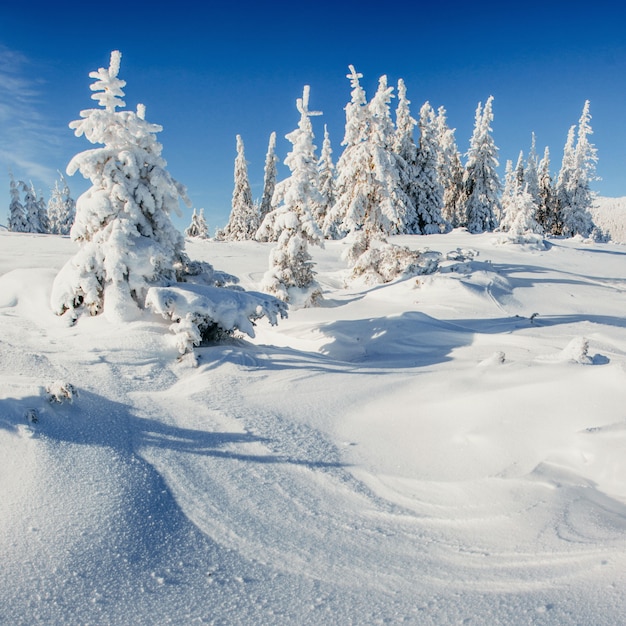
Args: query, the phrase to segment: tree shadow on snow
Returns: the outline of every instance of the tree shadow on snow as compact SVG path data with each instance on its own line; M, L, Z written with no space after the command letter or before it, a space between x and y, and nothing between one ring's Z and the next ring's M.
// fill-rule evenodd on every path
M226 362L250 369L266 371L292 369L302 370L311 373L367 373L379 375L399 369L421 368L452 360L455 349L471 345L477 335L507 334L528 329L584 323L626 328L626 318L601 315L540 315L526 318L517 315L495 318L476 318L449 320L441 320L419 312L407 312L402 315L333 322L322 325L317 329L325 338L317 352L277 346L242 344L236 348L216 346L199 351L201 366L208 370L217 368ZM606 357L597 354L593 364L604 364L609 361Z
M522 264L489 263L485 265L488 270L506 278L512 289L519 289L530 288L539 284L552 284L586 286L591 285L598 285L613 289L626 289L626 278L608 278L604 276L594 276L582 274L578 272L568 272L544 266L538 266ZM607 254L623 254L618 252L612 252L606 251ZM520 276L523 274L529 274L529 276Z
M301 465L313 468L338 467L343 464L272 454L257 454L246 452L245 447L254 443L271 444L271 440L248 433L214 432L207 430L185 428L135 415L132 407L80 389L73 403L51 403L42 396L0 399L0 429L15 433L28 426L31 436L52 442L108 447L124 455L133 455L135 451L147 447L190 454L259 463L276 463ZM29 423L28 414L36 416L36 423Z

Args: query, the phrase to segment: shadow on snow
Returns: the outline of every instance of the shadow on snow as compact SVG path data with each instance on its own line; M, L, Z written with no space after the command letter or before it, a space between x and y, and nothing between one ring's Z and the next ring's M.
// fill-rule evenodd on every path
M9 398L0 400L0 429L17 432L20 425L27 425L27 412L35 410L38 422L31 425L33 436L47 441L107 447L125 455L134 455L134 451L146 447L151 447L185 453L260 463L276 463L300 465L312 468L338 467L343 464L272 454L250 454L236 448L255 443L271 443L270 439L247 433L213 432L205 430L184 428L135 415L131 407L81 389L73 404L60 404L50 403L42 396L33 396L19 399Z
M199 349L198 353L200 365L208 371L227 363L251 370L302 370L310 373L385 374L400 369L422 368L450 361L454 350L472 344L476 335L510 334L519 331L582 323L626 328L626 318L612 316L575 314L567 315L539 315L529 318L518 315L478 319L439 320L421 312L407 312L402 315L333 322L321 326L317 329L323 336L317 352L294 348L252 344L243 341L235 345L217 345ZM606 359L598 359L595 364L606 363Z

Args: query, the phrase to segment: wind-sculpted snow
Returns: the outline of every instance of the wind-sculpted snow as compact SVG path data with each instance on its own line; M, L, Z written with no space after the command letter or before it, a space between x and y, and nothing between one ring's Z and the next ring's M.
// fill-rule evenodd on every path
M294 311L276 327L260 319L253 339L236 339L196 349L197 367L179 357L166 320L149 313L131 323L117 324L102 316L80 319L73 326L46 308L55 272L74 251L69 239L0 233L0 554L0 623L13 624L457 624L619 624L626 609L626 478L624 405L626 401L626 255L620 246L554 239L544 251L458 231L447 235L393 238L415 249L432 248L450 261L436 273L379 285L345 284L340 240L314 252L324 305ZM245 290L256 289L271 243L192 241L188 254L240 277ZM28 257L16 255L27 242L34 248ZM455 261L449 250L473 250Z

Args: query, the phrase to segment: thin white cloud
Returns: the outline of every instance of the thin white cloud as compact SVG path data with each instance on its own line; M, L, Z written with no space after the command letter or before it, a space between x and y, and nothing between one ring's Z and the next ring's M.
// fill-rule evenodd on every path
M44 99L41 87L35 79L28 76L35 73L29 61L24 55L0 45L0 181L4 180L9 170L19 179L33 179L39 185L50 185L57 175L55 168L47 165L59 143L58 130L48 126L42 112L44 108Z

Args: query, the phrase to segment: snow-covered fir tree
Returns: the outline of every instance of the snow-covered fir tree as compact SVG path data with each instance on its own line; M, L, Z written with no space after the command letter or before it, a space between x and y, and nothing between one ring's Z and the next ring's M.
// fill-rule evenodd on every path
M449 223L451 227L455 228L465 225L465 218L463 210L463 168L459 152L454 135L454 129L448 128L445 107L439 107L436 120L437 128L437 139L439 147L439 160L438 169L440 182L444 190L442 217Z
M54 234L68 235L75 220L75 207L76 203L72 197L67 181L62 174L59 181L55 181L55 185L52 190L50 199L47 208L50 232Z
M225 228L217 232L217 239L231 241L239 241L253 239L259 227L259 209L253 202L244 150L244 145L241 135L236 135L237 153L234 169L234 187L232 199L232 207L228 223Z
M346 77L350 79L352 88L351 101L345 106L346 120L344 138L341 145L345 147L337 163L337 174L336 187L337 201L332 209L327 214L322 231L330 236L335 233L343 237L347 232L347 228L342 224L344 217L352 204L363 202L359 179L362 172L364 178L367 174L367 143L369 132L369 118L367 106L366 94L359 81L362 75L356 72L354 66L349 65L350 74Z
M536 139L534 131L531 136L531 145L524 169L523 178L528 192L539 207L540 204L539 173L539 166L538 157L536 149Z
M398 167L401 185L406 195L410 201L410 205L403 230L410 231L409 224L417 223L417 215L415 210L417 198L416 180L417 176L417 146L414 139L414 129L417 124L410 111L410 101L407 97L405 84L403 79L399 79L397 88L398 94L398 104L396 110L396 126L393 149L398 157Z
M523 189L525 184L525 173L524 154L522 150L520 150L515 168L515 173L517 180L517 184L520 189Z
M501 197L501 213L499 221L499 230L504 231L508 231L511 224L514 212L512 208L514 199L519 191L519 184L516 169L515 171L511 160L507 160L505 166L505 171L504 184Z
M523 169L523 155L521 152L515 169L511 160L506 161L505 180L501 201L502 213L499 226L499 230L509 233L510 238L516 241L522 241L526 235L543 234L543 227L537 220L538 205L528 191L528 185L520 175L520 169Z
M479 104L476 111L474 131L470 143L463 181L464 189L464 207L467 229L472 233L477 233L494 230L497 225L497 216L500 212L500 206L499 195L501 186L496 169L498 165L497 154L497 149L491 135L493 116L492 108L493 96L489 96L484 108Z
M359 80L362 76L351 65L349 77L352 87L351 101L346 107L346 130L343 144L345 148L337 164L337 200L326 221L337 223L341 232L361 232L361 244L367 248L373 239L403 232L412 204L401 184L399 162L399 157L394 150L395 131L390 117L389 104L393 88L387 86L386 76L380 77L378 90L368 105Z
M23 193L24 191L24 209L27 232L36 233L47 233L49 230L49 223L47 215L47 208L43 197L37 198L37 194L33 183L28 184L21 182Z
M47 208L47 203L43 195L40 195L38 199L38 210L39 222L41 229L41 233L50 233L50 225Z
M275 153L276 145L276 133L272 131L269 141L265 160L264 175L264 184L262 197L259 209L259 223L261 223L265 217L272 209L272 200L275 189L277 177L277 166L278 158Z
M55 181L55 184L51 191L51 195L48 204L48 217L50 228L50 233L55 234L60 234L59 222L64 211L64 205L62 191L59 185L59 181Z
M275 298L264 294L228 288L228 283L237 282L236 278L214 270L208 263L190 261L184 250L184 238L171 223L170 214L179 211L179 198L186 199L185 189L168 174L156 135L162 128L145 120L145 106L137 105L137 112L116 109L126 106L122 100L125 82L118 78L121 54L114 50L109 66L90 73L95 82L91 88L101 108L81 111L81 119L70 124L77 136L84 135L90 142L104 146L77 154L66 168L70 175L79 170L93 185L77 200L77 215L70 234L80 247L78 253L66 263L55 279L52 289L51 306L58 315L70 310L74 319L84 310L93 315L102 312L115 322L135 319L146 308L168 319L180 353L187 353L202 341L214 336L240 330L254 337L254 321L265 316L273 324L286 315L286 305Z
M332 148L329 133L326 125L324 125L324 136L320 158L318 162L318 186L321 198L321 203L314 209L314 217L320 229L323 229L327 214L335 202L335 166L332 160ZM336 238L337 233L324 233L324 237Z
M201 208L199 213L194 207L190 225L185 230L185 236L191 238L197 238L204 239L208 238L208 227L204 215L204 209Z
M80 119L70 124L76 135L103 146L79 153L70 162L67 169L69 176L79 170L93 185L77 201L75 222L70 235L80 246L78 253L67 263L55 279L51 299L52 308L59 315L70 309L74 316L83 309L94 315L104 311L115 319L134 317L137 306L143 307L149 286L168 284L176 279L188 260L184 252L184 239L170 221L170 214L178 211L179 197L186 198L184 187L175 181L165 169L166 163L161 156L162 148L155 136L162 128L145 120L145 108L139 104L137 112L116 110L126 105L123 101L125 81L118 78L121 54L113 51L109 68L102 68L89 74L95 81L91 88L101 108L82 110Z
M312 258L308 250L308 244L323 246L323 235L312 213L322 203L319 190L317 162L313 141L314 137L310 117L322 114L308 109L310 90L308 85L303 88L302 98L298 98L296 103L300 116L298 128L285 136L293 147L284 161L291 173L289 177L277 184L272 202L275 207L265 218L259 229L258 238L267 241L277 241L276 245L270 252L269 268L262 281L261 290L274 295L283 301L302 306L314 305L321 297L321 290L315 279Z
M574 139L575 127L571 127L566 144L561 171L557 183L557 222L560 227L560 234L567 236L573 236L577 234L587 237L593 232L594 225L590 211L593 200L590 183L595 177L595 166L598 159L595 146L590 142L588 137L593 133L590 123L591 117L589 110L590 102L586 101L580 118L576 135L576 143L574 148Z
M515 192L507 209L506 217L507 221L506 228L510 237L515 238L519 241L523 240L524 236L543 233L543 229L536 219L537 210L537 206L533 198L527 190L526 184L524 188L516 187Z
M555 188L555 220L553 230L554 234L559 235L563 234L563 219L567 208L571 202L571 196L572 180L575 176L576 161L575 154L575 142L576 126L572 125L569 129L563 152L563 157Z
M28 224L26 219L26 215L22 201L20 191L23 185L22 181L16 181L12 173L10 173L10 201L9 210L8 229L13 232L28 232Z
M433 109L427 101L421 108L419 122L420 136L416 159L415 178L415 217L413 222L408 225L408 232L418 234L432 234L442 232L447 226L442 216L444 191L439 178L439 167L440 159L436 117Z
M545 146L544 154L538 165L538 185L539 189L538 198L537 220L542 226L545 233L552 234L556 234L555 230L556 218L556 209L555 205L556 201L553 181L550 169L550 158L549 147Z

